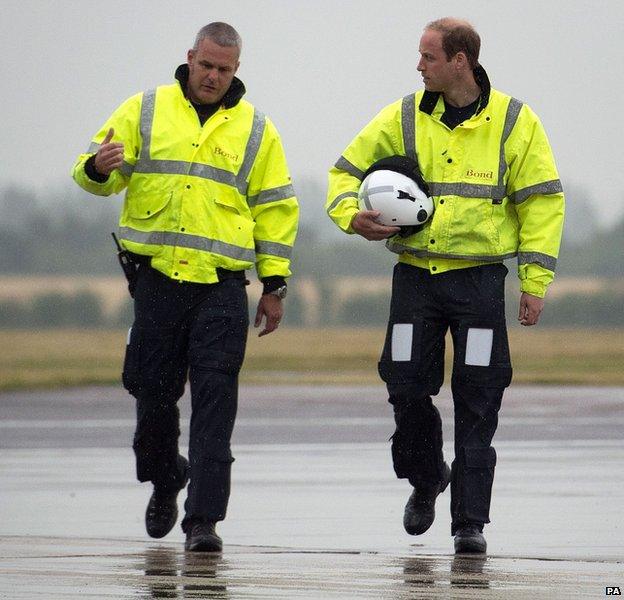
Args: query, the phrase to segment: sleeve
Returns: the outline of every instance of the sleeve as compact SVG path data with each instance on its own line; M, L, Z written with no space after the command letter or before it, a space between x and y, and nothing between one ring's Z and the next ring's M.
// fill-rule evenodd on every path
M352 234L351 222L359 210L358 201L358 191L365 172L373 163L382 158L405 153L401 134L400 101L386 107L356 135L328 173L328 191L325 207L326 212L338 227L347 233Z
M540 297L544 297L548 286L554 277L562 234L564 215L564 195L551 148L542 124L530 108L523 105L516 124L507 142L512 150L512 158L509 164L509 175L507 183L507 193L515 209L519 225L518 270L521 291Z
M291 275L290 266L291 256L298 228L299 208L290 176L282 143L279 134L270 119L266 118L266 123L259 151L250 174L247 200L255 223L254 236L256 251L256 270L260 279L276 276L287 277Z
M143 93L140 93L126 100L111 116L94 136L86 152L80 155L73 166L72 175L77 184L90 193L103 196L119 193L127 186L131 174L139 155L141 142L140 127L140 116ZM89 176L89 169L85 170L87 162L97 151L110 128L114 129L113 141L124 143L124 162L121 168L113 171L106 179L98 181Z

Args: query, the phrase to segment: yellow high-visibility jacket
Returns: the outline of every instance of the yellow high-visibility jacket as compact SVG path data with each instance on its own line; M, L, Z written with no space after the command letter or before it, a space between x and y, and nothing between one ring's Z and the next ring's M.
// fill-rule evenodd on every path
M280 137L272 122L245 100L240 99L232 106L222 106L201 125L196 111L184 94L179 82L137 94L123 103L96 134L87 152L80 155L73 169L73 177L80 186L93 194L109 195L127 188L119 222L119 236L125 248L137 254L151 256L151 266L173 279L211 284L217 281L216 269L241 270L252 268L255 262L259 278L290 275L290 258L298 224L298 205L291 182ZM124 143L124 165L113 172L105 183L99 183L89 178L84 169L85 162L96 152L110 127L115 131L113 141Z
M482 98L476 114L452 130L440 120L445 109L441 94L423 91L411 94L383 109L354 139L329 173L329 186L326 210L334 222L347 233L354 233L350 224L358 209L357 191L368 167L379 159L394 155L405 155L417 160L424 180L428 183L436 210L422 230L408 237L392 236L385 245L399 256L399 261L429 269L432 274L493 262L517 256L521 291L542 297L553 278L561 239L564 213L564 197L550 146L540 120L527 105L489 87L485 71L481 70Z

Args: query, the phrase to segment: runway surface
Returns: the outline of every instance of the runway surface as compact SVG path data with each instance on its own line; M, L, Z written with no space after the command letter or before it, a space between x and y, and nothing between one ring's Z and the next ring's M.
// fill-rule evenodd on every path
M218 526L225 544L222 556L203 556L182 552L183 535L178 527L163 540L152 540L144 533L143 514L151 489L135 482L132 450L133 400L119 388L89 388L49 392L1 393L0 397L0 598L316 598L604 598L607 588L624 589L624 545L622 541L624 388L512 387L506 394L495 444L498 454L491 523L486 529L488 557L454 557L449 529L448 490L438 500L435 525L420 537L409 537L401 527L402 511L410 488L393 477L388 440L393 431L391 410L382 387L294 387L242 387L234 439L233 490L227 520ZM445 422L445 440L452 440L452 404L449 390L444 388L436 401ZM181 400L184 446L187 438L188 398ZM452 448L447 443L444 454L452 460Z

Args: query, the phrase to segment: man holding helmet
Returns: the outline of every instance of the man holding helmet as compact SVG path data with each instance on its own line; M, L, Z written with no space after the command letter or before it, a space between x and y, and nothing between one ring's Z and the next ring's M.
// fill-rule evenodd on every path
M540 121L527 105L490 87L487 74L478 62L480 37L468 22L448 17L428 24L420 40L418 68L426 88L385 107L354 139L330 171L327 213L345 233L356 233L369 240L387 239L386 247L400 256L394 271L389 324L379 367L394 409L396 429L392 439L392 455L396 476L407 479L414 488L405 508L404 527L412 536L424 533L433 524L436 497L451 483L451 529L457 553L487 551L482 529L488 521L496 454L492 444L504 390L510 384L512 374L504 310L505 259L517 256L521 296L518 320L525 326L537 324L546 290L554 275L563 224L564 198L550 146ZM384 164L386 186L371 185L380 160L398 156L410 158L417 174L422 175L435 209L424 224L416 219L410 228L396 226L411 195L398 186L393 193L392 172L403 178L406 171ZM451 384L455 413L455 456L451 469L443 459L441 418L431 399L443 384L445 333L450 329L453 340L454 358ZM377 204L373 188L387 187L386 194L396 193L395 216L389 202Z

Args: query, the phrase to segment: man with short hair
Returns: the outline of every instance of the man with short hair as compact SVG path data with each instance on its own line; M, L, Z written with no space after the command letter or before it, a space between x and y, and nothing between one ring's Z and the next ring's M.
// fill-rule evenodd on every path
M145 514L148 535L159 538L169 533L177 520L177 495L190 479L182 528L186 533L186 550L221 551L222 543L214 524L224 519L230 492L231 451L230 443L237 407L238 374L244 357L248 324L245 270L254 266L264 286L254 321L262 336L277 330L282 316L291 253L297 230L298 208L279 135L271 121L242 98L246 88L237 77L242 40L233 27L217 21L201 28L184 64L176 69L176 82L135 95L123 103L96 134L88 151L78 157L72 174L77 183L92 194L107 195L127 189L120 217L119 237L135 268L130 283L135 305L135 320L129 335L123 372L124 387L137 399L137 425L133 443L139 481L152 481L154 488ZM178 452L179 412L177 405L189 376L192 409L188 461Z
M379 368L395 412L396 430L392 440L392 455L396 476L407 479L414 488L405 508L404 527L409 534L423 534L433 523L436 497L451 483L451 528L456 552L486 552L483 524L488 523L496 454L492 444L504 389L510 384L512 375L504 310L504 260L517 255L521 294L518 320L527 327L538 323L547 287L553 278L562 230L565 200L549 144L539 119L527 105L490 87L487 74L479 62L480 37L469 23L449 17L428 23L420 40L418 69L422 75L425 89L385 107L354 139L330 171L327 213L345 233L356 233L369 240L387 239L386 247L400 256L394 272L389 324ZM358 190L365 173L376 162L390 156L405 156L416 162L434 200L434 214L423 226L406 230L378 223L379 211L358 209ZM441 416L431 400L443 383L445 334L449 328L453 339L454 359L451 384L455 414L455 458L450 470L443 457Z

